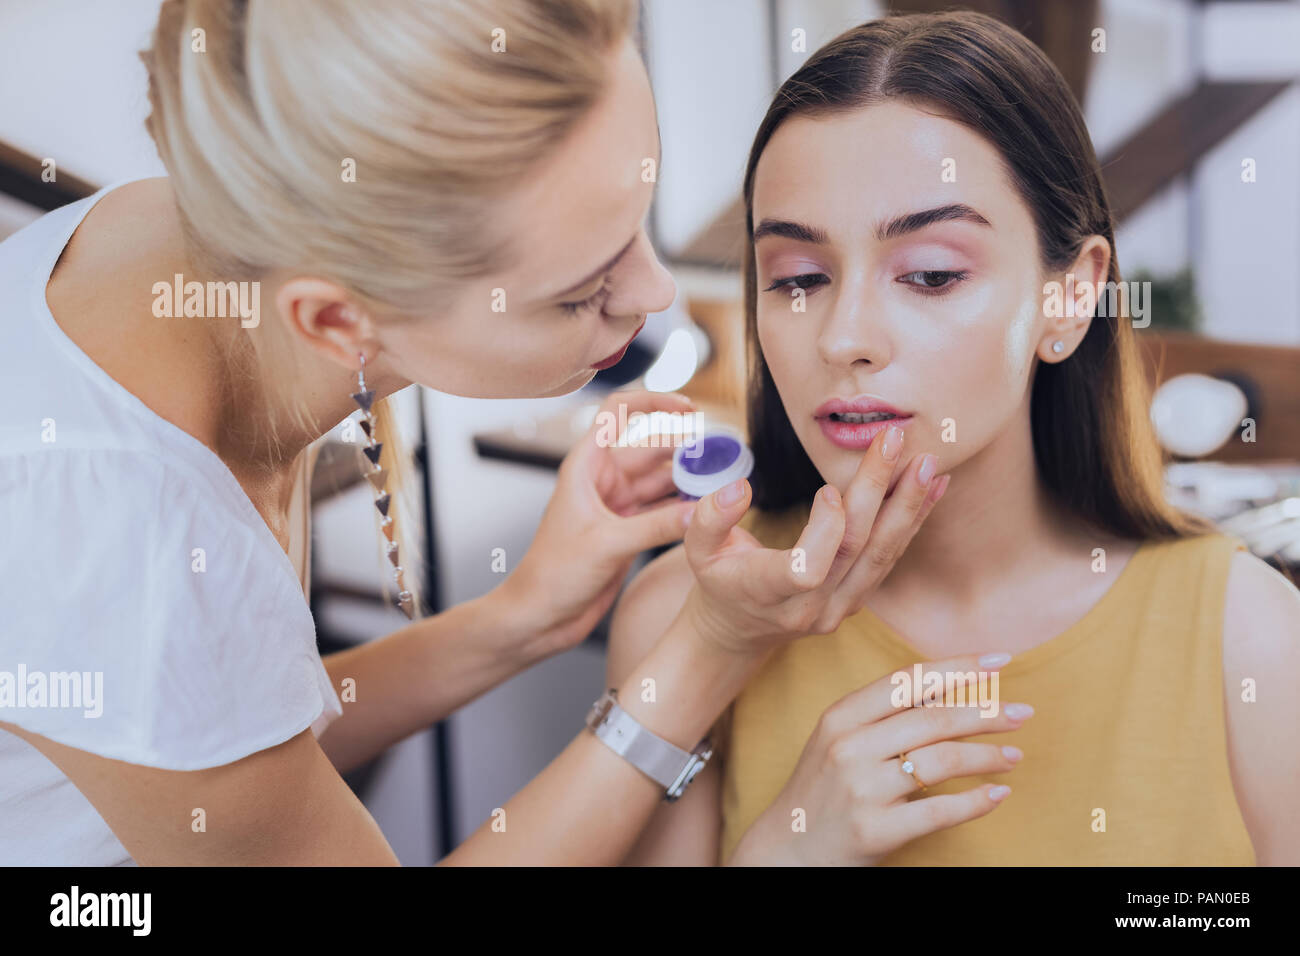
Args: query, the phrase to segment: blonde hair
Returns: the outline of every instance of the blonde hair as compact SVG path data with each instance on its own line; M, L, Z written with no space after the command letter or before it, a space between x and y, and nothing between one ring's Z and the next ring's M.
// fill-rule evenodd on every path
M151 48L141 53L149 74L150 117L145 122L171 178L190 256L225 279L253 279L277 269L338 282L377 323L426 313L460 281L506 267L509 245L486 214L492 202L514 189L598 100L608 80L607 54L633 27L633 0L172 0L162 5ZM248 331L248 360L229 364L234 376L293 354L281 323L272 320ZM376 406L376 431L385 445L381 464L394 475L394 504L400 500L402 461L387 399ZM291 396L273 396L301 418L303 405Z

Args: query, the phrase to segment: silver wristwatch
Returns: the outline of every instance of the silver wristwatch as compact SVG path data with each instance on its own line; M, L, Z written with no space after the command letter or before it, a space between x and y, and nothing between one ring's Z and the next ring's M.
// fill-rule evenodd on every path
M712 755L712 748L707 737L691 753L683 750L646 729L618 705L615 689L610 689L594 702L586 720L587 727L608 746L666 789L665 800L674 801L681 796L687 786L704 767Z

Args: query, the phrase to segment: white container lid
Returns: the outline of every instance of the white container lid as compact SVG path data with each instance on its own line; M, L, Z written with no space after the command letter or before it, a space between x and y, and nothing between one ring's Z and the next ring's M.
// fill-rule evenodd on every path
M747 478L752 472L754 461L752 452L745 443L739 432L724 426L715 426L708 429L698 438L677 448L674 453L672 473L674 484L681 493L696 498L702 498L740 478ZM737 454L727 465L719 470L705 473L697 473L687 470L687 462L697 462L701 456L696 448L697 443L705 443L712 438L727 438L737 445Z

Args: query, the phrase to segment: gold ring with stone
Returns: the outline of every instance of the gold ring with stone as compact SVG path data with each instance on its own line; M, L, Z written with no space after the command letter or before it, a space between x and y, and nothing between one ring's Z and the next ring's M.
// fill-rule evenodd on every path
M901 769L909 775L917 785L920 791L926 791L928 787L920 780L915 771L915 766L912 760L904 753L899 755L901 762Z

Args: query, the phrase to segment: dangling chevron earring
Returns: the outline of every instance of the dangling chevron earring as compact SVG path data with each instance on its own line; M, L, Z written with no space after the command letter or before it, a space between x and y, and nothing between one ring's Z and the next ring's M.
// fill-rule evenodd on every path
M367 389L364 377L365 358L363 353L359 353L360 362L357 390L351 397L361 409L364 416L359 424L366 437L367 445L361 449L373 468L364 475L372 486L376 494L375 505L381 516L381 529L386 539L385 548L386 554L393 568L394 582L397 593L394 603L409 619L413 619L414 605L412 593L405 589L403 580L404 570L399 561L399 545L394 539L395 529L393 517L389 514L391 495L385 489L388 473L379 465L383 444L375 440L375 428L372 410L375 392Z

